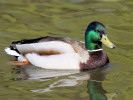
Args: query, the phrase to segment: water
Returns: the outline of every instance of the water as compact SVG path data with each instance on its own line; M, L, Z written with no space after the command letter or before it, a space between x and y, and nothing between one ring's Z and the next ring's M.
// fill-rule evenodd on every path
M132 100L133 96L133 57L133 0L44 0L0 0L0 84L0 100L64 100ZM73 70L68 71L50 70L39 69L33 66L27 66L23 67L19 66L13 66L6 64L10 61L15 59L5 54L4 49L6 47L8 47L11 42L23 39L28 39L35 38L43 36L53 36L70 37L79 40L84 41L84 33L88 24L93 21L98 21L103 23L106 27L107 33L110 40L116 45L116 49L110 49L104 46L103 47L104 51L106 52L110 59L110 64L109 64L103 68L98 69L85 72L71 71Z

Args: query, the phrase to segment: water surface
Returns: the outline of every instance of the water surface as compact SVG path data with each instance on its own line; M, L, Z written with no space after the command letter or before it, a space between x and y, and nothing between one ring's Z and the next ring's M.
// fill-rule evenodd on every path
M67 100L132 100L133 96L133 57L133 0L0 0L0 84L0 99L3 100ZM84 33L88 24L93 21L98 21L103 23L106 27L107 33L110 40L116 45L117 49L110 49L104 46L103 47L104 51L106 52L110 59L110 64L109 64L103 68L98 69L85 72L80 72L76 70L72 71L46 70L34 67L35 66L13 66L6 64L10 61L15 60L14 58L9 56L5 54L4 49L6 47L8 47L11 42L23 39L30 39L45 36L51 36L70 37L79 40L84 41Z

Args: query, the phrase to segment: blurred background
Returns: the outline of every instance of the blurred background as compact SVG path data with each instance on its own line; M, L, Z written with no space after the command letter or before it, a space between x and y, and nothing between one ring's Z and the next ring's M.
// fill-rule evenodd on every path
M132 100L133 96L133 32L133 0L0 0L0 100L82 100ZM70 37L79 40L84 41L84 34L88 24L93 21L98 21L102 23L106 26L106 30L108 35L108 38L116 45L116 49L110 49L103 46L104 51L106 52L110 59L110 64L109 64L103 68L89 71L85 72L71 71L64 71L46 70L37 68L33 66L13 66L6 64L10 61L15 59L5 54L4 49L6 47L8 47L11 42L23 39L29 39L47 36Z

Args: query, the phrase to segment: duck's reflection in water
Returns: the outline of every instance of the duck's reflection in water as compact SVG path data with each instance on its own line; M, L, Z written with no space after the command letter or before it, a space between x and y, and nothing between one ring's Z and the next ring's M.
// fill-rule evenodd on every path
M90 95L90 100L107 100L107 98L105 94L108 93L103 89L102 84L102 82L105 78L105 76L103 72L99 70L95 71L90 74L90 79L88 80L87 89L88 87L88 92Z
M21 66L21 71L18 72L21 72L21 77L22 79L31 81L32 80L44 81L48 81L54 78L58 78L59 80L56 81L51 84L46 88L43 89L31 90L33 92L47 92L52 91L53 88L60 87L66 87L73 86L82 85L84 81L87 81L87 89L90 96L90 100L112 100L112 98L116 95L113 93L109 93L103 89L102 84L102 82L105 78L105 72L103 70L105 69L99 69L88 71L82 72L78 70L49 70L38 68L35 67L31 65L32 66L23 66L23 69ZM15 68L14 71L16 71Z
M35 80L44 81L49 80L53 78L57 78L61 76L71 75L72 74L79 73L79 70L50 70L39 68L37 68L33 66L29 66L27 67L26 65L25 69L25 73L28 75L27 80Z

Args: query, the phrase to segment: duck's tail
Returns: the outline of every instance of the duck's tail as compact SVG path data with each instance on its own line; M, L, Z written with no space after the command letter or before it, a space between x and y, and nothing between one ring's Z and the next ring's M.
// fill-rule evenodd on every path
M13 56L19 57L21 55L19 53L14 50L11 50L10 48L6 48L4 49L7 54Z
M13 42L10 44L10 48L8 47L4 49L7 54L12 56L19 57L20 55L19 51L17 50L16 45L17 44L20 42L18 40L17 42Z
M10 44L10 48L8 47L4 49L7 54L13 56L15 56L16 57L18 61L12 61L8 64L15 65L27 65L29 62L29 60L27 59L21 54L20 53L17 49L16 46L16 44L19 44L16 42L14 42Z

